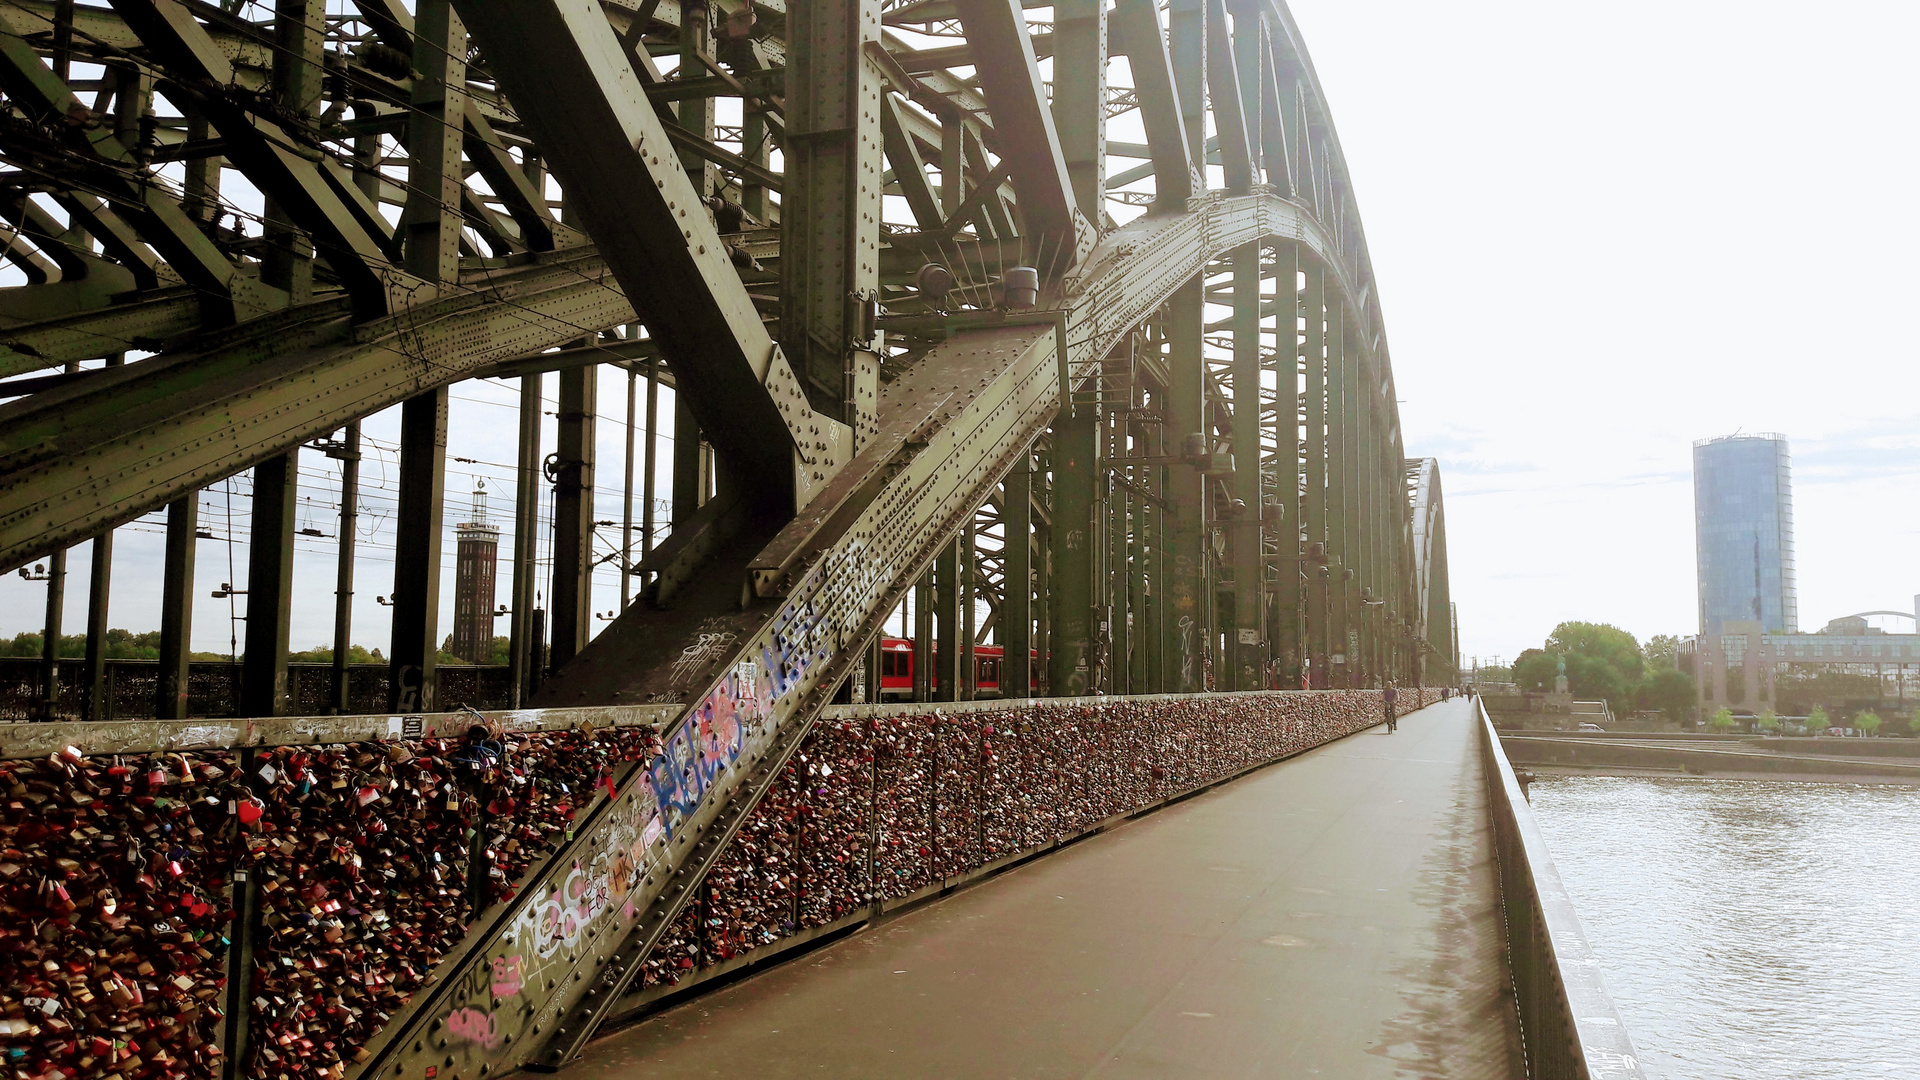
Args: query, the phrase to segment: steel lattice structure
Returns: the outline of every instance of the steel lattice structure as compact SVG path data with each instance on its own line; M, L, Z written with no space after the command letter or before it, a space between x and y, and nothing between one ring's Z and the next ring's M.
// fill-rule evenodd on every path
M183 716L197 490L251 468L255 493L242 709L253 716L285 715L298 455L315 444L351 460L361 418L399 404L404 409L390 709L433 711L449 386L467 378L560 376L550 657L528 619L540 468L538 383L524 377L512 595L515 704L658 707L671 737L719 702L763 694L738 756L688 808L621 941L593 945L490 1062L497 1068L566 1061L685 902L674 883L703 872L825 704L878 682L877 636L911 594L920 699L970 697L976 639L1005 647L1000 683L1062 696L1442 683L1457 672L1438 465L1404 450L1379 299L1340 145L1300 36L1282 0L752 0L286 0L260 2L7 0L0 4L1 257L26 282L0 293L0 562L9 571L166 506L170 514L159 716ZM682 407L672 534L635 566L642 595L596 638L590 632L595 374L609 364L674 388ZM360 1075L415 1076L432 1055L427 1003L393 1020Z

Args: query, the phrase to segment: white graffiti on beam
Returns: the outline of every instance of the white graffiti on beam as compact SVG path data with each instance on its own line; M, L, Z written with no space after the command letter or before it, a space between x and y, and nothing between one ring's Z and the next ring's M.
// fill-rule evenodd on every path
M694 643L686 647L675 661L671 673L671 683L677 687L693 680L724 655L737 640L737 635L728 631L700 633Z

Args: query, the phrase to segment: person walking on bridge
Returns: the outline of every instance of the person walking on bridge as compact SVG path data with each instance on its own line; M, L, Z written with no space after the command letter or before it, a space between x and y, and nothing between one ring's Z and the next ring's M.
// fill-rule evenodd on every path
M1385 685L1383 692L1383 699L1385 718L1389 733L1397 731L1397 722L1395 706L1397 691L1395 685L1392 681L1388 681Z

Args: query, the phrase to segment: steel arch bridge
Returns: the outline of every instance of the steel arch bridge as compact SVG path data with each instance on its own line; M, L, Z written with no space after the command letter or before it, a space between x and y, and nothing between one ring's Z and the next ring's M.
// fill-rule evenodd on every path
M319 451L352 462L363 417L399 405L402 441L389 710L442 709L436 674L449 385L479 377L523 380L512 577L513 701L534 706L654 706L675 727L766 687L740 763L685 810L667 874L648 880L630 939L604 949L492 1063L497 1068L565 1060L590 1031L822 707L880 685L879 635L911 609L917 700L958 700L976 693L975 641L1003 648L998 684L1059 696L1441 683L1457 675L1438 464L1404 449L1379 298L1339 139L1297 28L1281 0L695 0L116 0L0 2L0 224L12 286L0 296L0 568L52 559L56 594L67 548L164 508L169 536L157 716L184 716L198 490L250 469L254 488L242 715L286 715L299 455ZM673 529L641 558L620 556L642 591L602 633L592 635L595 377L609 366L677 393ZM409 1041L431 1021L424 1005L396 1018L358 1075L420 1076ZM540 378L560 385L551 521L541 519ZM536 534L553 530L549 627L532 623ZM95 605L103 628L110 543L95 542ZM341 554L339 625L350 622L354 551Z

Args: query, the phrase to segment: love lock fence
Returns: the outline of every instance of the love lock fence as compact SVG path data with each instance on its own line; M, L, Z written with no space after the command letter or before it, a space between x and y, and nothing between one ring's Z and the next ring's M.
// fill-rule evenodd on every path
M17 1078L410 1077L476 1080L512 1038L533 1039L562 960L611 925L664 844L675 772L657 731L671 706L518 712L509 714L0 726L0 1018L0 1052ZM1092 829L1379 722L1379 692L1359 690L834 707L816 724L644 963L609 1015L628 1015L661 997L1075 838ZM1405 709L1437 701L1438 691L1404 690ZM400 1028L422 1033L403 1054L390 1045ZM475 964L476 950L499 940L511 946Z

